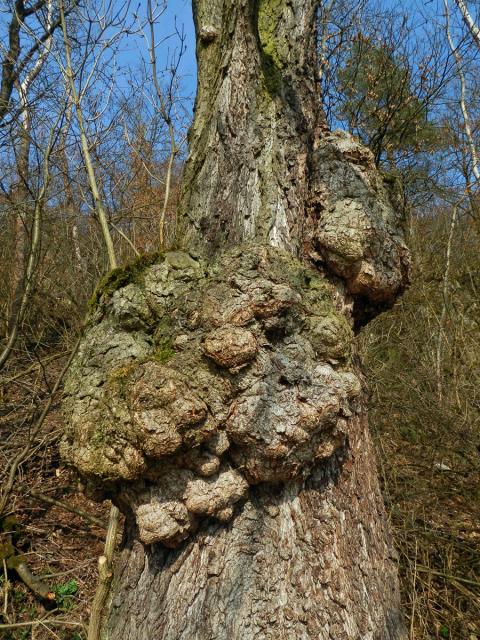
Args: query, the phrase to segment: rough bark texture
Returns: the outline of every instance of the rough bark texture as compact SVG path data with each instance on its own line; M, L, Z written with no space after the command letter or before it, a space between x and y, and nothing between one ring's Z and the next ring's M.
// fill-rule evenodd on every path
M298 253L303 239L304 212L308 198L309 162L319 123L319 104L315 71L315 9L317 2L313 0L286 2L279 0L193 0L197 36L198 90L194 123L190 132L190 154L185 175L182 209L184 220L185 247L211 252L230 245L254 239Z
M150 549L137 540L133 531L126 531L127 542L119 562L117 580L121 587L113 601L110 625L113 630L112 638L158 638L172 640L198 638L211 640L252 639L291 640L385 640L406 638L399 608L399 598L393 557L380 496L372 467L373 456L364 424L357 418L349 424L350 443L348 452L342 449L329 463L317 467L305 484L290 483L276 487L260 485L251 490L250 498L236 518L226 526L209 524L192 541L173 552L156 545Z
M400 215L390 190L376 171L371 154L347 134L324 129L315 110L314 1L268 1L198 0L194 5L198 40L199 92L182 204L184 249L142 259L128 268L112 271L96 292L85 336L66 385L65 411L68 423L61 453L79 471L92 495L110 496L128 518L107 632L111 640L349 639L398 640L406 637L400 611L395 561L378 485L367 426L362 379L355 354L354 328L394 301L406 281L408 265Z

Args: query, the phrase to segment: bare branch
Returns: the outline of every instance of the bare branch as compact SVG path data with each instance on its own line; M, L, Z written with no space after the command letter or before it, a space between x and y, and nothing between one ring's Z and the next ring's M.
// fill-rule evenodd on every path
M90 152L81 104L81 100L75 84L75 79L71 59L71 46L67 31L66 21L66 17L63 0L60 0L60 15L66 58L65 76L69 87L71 98L75 108L80 134L83 157L88 177L90 190L94 201L96 215L101 227L111 270L117 268L117 262L112 238L110 233L107 214L100 195Z
M464 1L462 0L454 0L462 15L462 17L477 47L480 49L480 29L475 23Z

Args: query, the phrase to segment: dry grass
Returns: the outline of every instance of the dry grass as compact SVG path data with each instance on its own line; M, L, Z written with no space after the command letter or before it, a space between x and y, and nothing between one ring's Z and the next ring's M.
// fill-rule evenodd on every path
M480 240L468 223L461 223L455 231L447 300L442 295L449 218L441 216L435 220L416 222L413 227L412 244L414 258L412 286L391 312L376 319L360 338L372 394L371 425L377 445L384 492L399 551L404 603L409 620L411 639L450 638L456 640L477 640L480 636L480 315L479 287L480 283ZM438 337L442 330L440 377L437 374ZM441 322L442 306L446 306L445 323Z

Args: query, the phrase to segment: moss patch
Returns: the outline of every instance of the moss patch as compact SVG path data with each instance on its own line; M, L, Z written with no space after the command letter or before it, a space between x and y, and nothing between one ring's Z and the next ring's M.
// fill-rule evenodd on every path
M90 439L90 443L93 448L97 448L102 447L106 444L107 437L104 429L101 425L95 431Z
M165 338L160 340L156 347L155 351L153 352L149 358L150 359L160 363L164 363L171 359L175 354L172 340L169 338Z
M139 362L137 361L133 361L129 363L113 369L109 374L107 380L107 385L112 394L118 393L118 394L121 399L125 399L126 389L126 384L129 377L138 366ZM101 440L97 436L96 442L102 442L105 440L104 435Z
M110 382L114 383L117 382L123 382L132 372L138 365L134 360L133 362L116 368L111 371L108 378Z
M117 268L111 271L102 278L89 301L88 306L91 313L96 309L101 302L105 302L109 300L114 292L126 286L131 283L137 283L145 270L159 260L162 254L158 252L141 255L138 259L126 266Z
M265 88L271 97L279 94L283 84L282 70L284 66L284 51L278 37L278 26L283 9L283 2L280 0L259 0L258 5L257 24L260 47L262 74Z
M260 41L264 54L269 57L276 68L280 69L284 64L281 47L278 41L277 32L283 9L284 4L283 0L259 0L258 5L258 13L257 22Z

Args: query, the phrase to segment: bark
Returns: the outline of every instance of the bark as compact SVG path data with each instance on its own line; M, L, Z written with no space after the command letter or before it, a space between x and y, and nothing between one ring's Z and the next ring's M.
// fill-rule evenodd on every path
M372 154L346 133L327 131L320 111L315 74L315 1L194 1L198 46L199 88L181 206L184 251L169 252L113 272L97 289L81 347L66 382L65 415L68 424L61 448L63 457L76 467L92 494L110 497L126 515L125 541L115 580L113 600L107 631L110 640L245 639L395 640L407 637L400 611L396 563L378 485L366 417L364 387L353 340L354 328L393 302L407 281L408 259L395 195L376 170Z
M302 240L308 192L309 162L320 123L316 71L315 0L289 3L262 0L237 2L197 0L193 4L197 38L198 84L194 123L189 134L190 153L185 173L181 210L184 216L185 246L211 251L254 238L299 253Z
M159 546L150 549L137 540L133 531L126 530L126 543L117 570L117 593L113 603L110 624L113 638L159 638L171 640L202 638L221 640L246 638L351 640L359 638L385 640L405 637L399 606L393 554L374 470L373 455L365 422L360 419L350 426L350 450L343 452L326 466L318 467L304 485L295 483L275 488L263 485L256 487L244 509L229 526L210 525L188 544L173 552Z
M12 13L9 29L8 49L2 61L2 72L0 86L0 123L8 112L10 101L16 78L15 71L15 67L20 54L20 36L21 24L24 18L25 9L23 0L16 0Z

